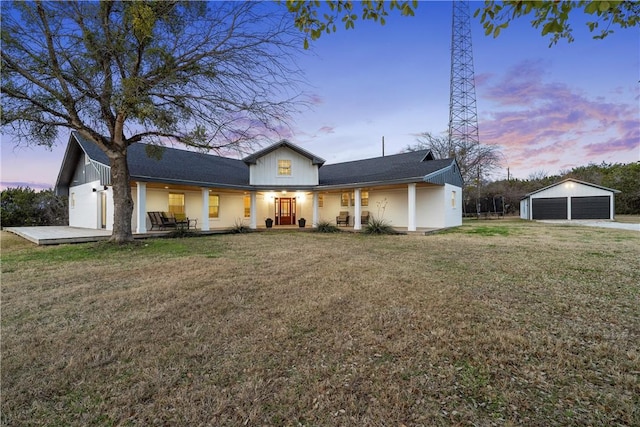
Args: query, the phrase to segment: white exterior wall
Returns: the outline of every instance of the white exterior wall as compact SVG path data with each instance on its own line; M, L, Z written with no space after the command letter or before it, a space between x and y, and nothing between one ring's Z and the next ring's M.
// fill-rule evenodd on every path
M529 211L528 207L529 203L529 199L527 197L526 199L522 199L520 202L520 218L523 219L529 219L529 215L528 217Z
M93 191L94 188L101 188L99 180L92 182L72 187L69 190L69 226L96 229L100 228L99 219L99 213L100 201L98 193Z
M257 185L292 186L303 185L317 185L319 181L318 169L318 165L313 165L310 159L286 147L282 147L258 159L255 165L250 165L250 185ZM278 160L291 160L291 176L278 176Z
M416 188L416 226L420 228L438 228L458 226L462 224L462 190L458 187L447 184L445 186L421 187ZM362 206L360 211L369 211L372 218L382 218L395 227L408 227L408 198L407 187L401 187L396 189L380 191L368 188L369 198L368 206ZM70 207L70 225L89 228L99 228L100 203L98 192L92 192L92 188L101 188L97 182L71 188L70 193L75 193L75 207ZM262 227L266 218L274 218L274 202L276 197L287 197L296 198L296 219L306 218L308 227L312 225L313 213L313 196L311 192L288 192L285 196L280 192L256 193L256 219L258 227ZM185 194L185 211L189 219L198 219L198 229L203 227L202 208L202 190L191 191L147 188L146 193L146 211L168 211L169 192ZM239 221L248 226L251 218L244 216L244 198L249 192L228 193L217 192L214 188L210 194L217 194L220 198L219 218L205 219L211 228L229 228ZM341 193L321 193L323 197L323 207L318 207L318 220L333 222L340 211L348 211L350 215L350 226L354 224L354 206L341 207ZM113 201L111 188L107 192L107 229L113 229ZM133 206L137 206L137 191L132 187ZM135 209L132 219L133 231L137 228ZM147 230L151 229L150 221L146 216ZM451 202L455 190L455 207ZM345 191L350 193L352 189Z
M462 188L449 184L445 184L443 189L444 197L443 209L444 215L444 227L454 227L462 225Z
M416 188L416 227L429 228L440 228L458 226L462 224L462 188L447 184L445 186L421 187ZM369 197L369 205L361 207L361 211L369 211L371 217L386 220L393 227L408 227L408 195L407 186L402 188L381 191L373 189L368 189ZM322 193L324 198L324 206L318 209L320 221L329 221L335 223L335 217L342 211L348 211L350 215L350 226L354 224L353 218L355 207L351 206L347 207L341 206L341 193ZM451 200L455 190L455 206L451 205Z
M610 196L613 192L601 189L575 182L569 181L563 183L539 192L530 196L531 199L536 198L568 197Z

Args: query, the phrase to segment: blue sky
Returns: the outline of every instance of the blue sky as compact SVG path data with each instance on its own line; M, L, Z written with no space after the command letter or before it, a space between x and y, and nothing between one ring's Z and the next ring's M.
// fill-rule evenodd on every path
M587 18L579 14L573 22L576 41L570 44L563 40L549 49L549 38L543 38L538 30L531 28L526 18L514 22L496 39L485 36L478 19L472 18L472 30L480 138L482 143L498 145L504 155L503 167L494 173L494 178L505 178L509 166L512 177L523 178L542 170L549 174L594 162L626 163L640 160L640 29L618 30L603 40L594 40L582 24ZM284 137L332 163L381 155L381 139L385 136L385 154L393 154L414 143L418 134L427 131L437 134L446 131L448 123L451 22L451 2L421 2L414 17L389 16L386 26L358 21L355 30L341 29L314 42L311 51L302 53L299 62L306 75L312 108L293 117L291 131ZM59 143L51 150L40 147L18 147L4 135L2 141L2 187L24 185L34 188L48 188L54 186L69 133L62 132ZM471 2L472 11L481 6L481 2Z

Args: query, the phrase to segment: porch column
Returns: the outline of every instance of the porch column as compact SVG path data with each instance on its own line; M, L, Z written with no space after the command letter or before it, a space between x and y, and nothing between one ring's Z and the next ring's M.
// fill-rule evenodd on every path
M361 189L357 187L354 191L354 199L355 203L354 210L354 230L361 230Z
M416 231L416 184L411 182L408 186L408 231Z
M567 199L567 219L570 220L572 219L571 202L571 196L568 196Z
M615 220L615 209L614 205L615 201L615 196L613 192L610 195L610 220Z
M141 182L137 182L137 190L136 197L137 195L136 216L136 233L147 233L146 224L146 183Z
M202 207L201 218L202 216L201 223L202 221L201 230L204 231L210 231L209 220L209 192L208 188L201 188L202 198Z
M249 224L250 229L256 229L257 227L257 216L256 195L256 191L251 191L250 194L250 226Z
M312 213L312 227L317 227L318 222L319 220L318 215L319 217L319 193L316 191L313 192Z

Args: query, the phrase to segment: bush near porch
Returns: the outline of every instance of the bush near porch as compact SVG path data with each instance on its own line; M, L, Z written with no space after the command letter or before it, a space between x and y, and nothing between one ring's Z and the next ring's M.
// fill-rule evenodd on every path
M429 236L370 236L348 233L254 233L178 239L155 239L124 247L96 244L37 247L12 235L2 233L2 412L5 425L136 425L140 424L213 425L639 425L640 297L640 249L637 232L506 221L472 221L457 229Z

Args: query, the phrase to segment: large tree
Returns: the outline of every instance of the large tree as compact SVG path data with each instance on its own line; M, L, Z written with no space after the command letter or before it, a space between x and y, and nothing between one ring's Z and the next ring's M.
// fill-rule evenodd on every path
M595 33L594 38L604 38L614 32L614 28L627 28L640 26L640 3L636 0L563 0L542 0L538 1L508 0L501 1L485 0L484 5L476 9L474 16L479 16L486 34L497 37L512 21L533 15L530 24L535 28L541 28L541 35L551 35L551 46L563 38L570 42L574 40L570 19L581 13L590 17L586 24L590 31ZM329 0L325 2L301 0L285 0L286 6L294 16L296 27L306 34L304 42L305 49L309 46L308 38L315 40L325 33L335 32L340 24L347 29L355 28L355 23L358 19L378 22L383 26L390 11L399 11L402 16L414 16L419 3L415 0L366 0L362 1L344 0Z
M415 151L425 149L429 149L435 158L441 159L455 157L458 164L466 187L467 186L477 181L478 178L483 179L493 170L499 167L503 156L499 148L494 145L490 145L474 143L467 143L460 139L450 139L445 132L440 136L428 132L424 132L416 138L416 144L407 146L403 151Z
M24 143L53 145L61 129L74 130L101 148L109 156L115 208L112 240L117 242L132 241L131 222L133 209L126 147L144 140L159 145L168 142L178 142L204 149L242 148L286 125L286 118L299 106L298 95L300 74L291 55L302 46L303 35L296 31L286 10L267 3L247 2L106 1L96 2L2 2L2 130Z

